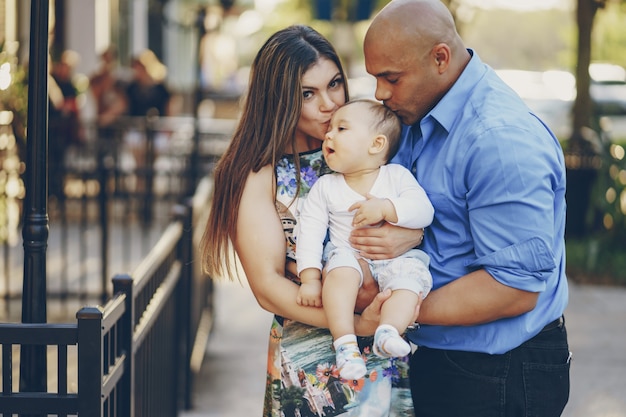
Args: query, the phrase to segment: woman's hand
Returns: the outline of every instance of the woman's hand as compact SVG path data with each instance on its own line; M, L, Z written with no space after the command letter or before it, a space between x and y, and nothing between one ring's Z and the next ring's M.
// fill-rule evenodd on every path
M350 241L353 247L360 252L363 257L374 260L394 258L419 245L423 238L423 229L409 229L389 224L385 222L379 227L354 229L351 234Z

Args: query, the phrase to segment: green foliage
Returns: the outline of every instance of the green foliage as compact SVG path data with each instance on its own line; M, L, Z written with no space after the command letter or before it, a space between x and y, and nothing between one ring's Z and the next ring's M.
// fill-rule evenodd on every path
M564 69L573 73L576 65L578 34L574 10L553 9L524 12L504 9L486 9L462 7L463 0L443 0L453 11L458 12L457 23L467 46L475 49L483 60L495 68L511 68L540 71L554 69ZM314 3L306 0L285 1L269 15L265 16L265 24L262 30L241 43L240 60L241 65L249 65L263 42L273 33L289 24L298 22L311 25L339 46L345 43L339 40L340 32L346 32L337 22L314 20ZM626 1L617 4L613 0L597 13L593 31L592 60L611 62L626 66L626 17ZM362 60L362 39L369 22L365 21L353 24L354 36L352 48L338 48L345 65ZM375 0L375 10L382 8L390 0ZM344 4L347 0L342 0L336 4Z
M7 52L3 43L0 47L0 114L2 120L0 124L0 173L0 243L16 244L19 234L19 224L21 216L21 202L24 197L25 190L21 176L23 167L20 161L20 155L24 148L24 128L27 115L27 88L25 71L17 64L17 60L14 55Z
M597 171L597 177L591 197L587 223L590 225L591 231L587 236L576 238L567 238L566 242L568 275L572 280L583 283L590 283L616 285L626 285L626 258L623 254L626 250L626 167L625 142L615 142L606 136L600 144L600 164Z
M471 20L463 23L463 37L468 47L475 48L483 60L496 68L512 68L530 70L564 69L575 72L578 31L574 11L558 10L544 10L529 12L522 12L502 9L484 10L476 9ZM616 63L626 67L626 26L626 1L608 3L606 8L599 10L594 21L592 45L592 60Z
M606 8L598 12L595 19L592 37L592 60L611 62L626 67L626 31L623 30L626 25L626 1L619 3L609 3Z
M600 155L602 163L598 171L598 177L592 197L592 210L597 220L599 232L603 237L603 241L607 241L608 245L624 244L626 233L626 150L624 144L616 143L607 138L603 142L602 151Z
M588 284L598 284L626 286L626 257L623 256L625 248L623 243L613 241L604 237L595 237L584 239L567 239L566 244L567 274L569 279L576 282Z
M531 12L523 12L495 9L493 10L476 10L472 20L463 26L464 30L463 36L467 46L476 49L483 60L495 68L511 68L527 70L546 70L560 68L571 68L572 58L575 52L576 32L575 22L570 12L559 10L547 10Z
M0 88L0 110L8 110L13 112L14 116L14 130L17 137L23 139L23 129L25 125L27 117L27 83L26 72L22 66L18 65L17 58L6 51L5 44L0 44L0 66L3 72L8 68L7 74L10 74L11 82L6 89Z

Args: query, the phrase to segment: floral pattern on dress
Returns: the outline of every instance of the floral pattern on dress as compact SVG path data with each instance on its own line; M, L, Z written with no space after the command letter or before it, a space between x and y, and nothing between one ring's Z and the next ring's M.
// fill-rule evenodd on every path
M342 380L336 367L331 333L326 329L322 329L274 316L270 331L266 388L263 417L282 417L345 416L389 417L414 416L408 378L408 357L396 359L385 359L377 357L372 351L373 338L357 338L366 363L368 371L364 378L357 380ZM301 176L300 191L296 197L295 165L291 156L284 156L276 166L277 190L277 209L281 218L287 242L287 258L295 260L295 244L296 238L293 234L304 198L319 176L331 172L324 162L321 150L300 154Z
M299 154L300 172L300 190L296 197L297 181L295 173L295 163L292 155L285 155L277 162L275 170L277 182L277 186L276 207L282 222L287 244L287 258L295 261L296 240L295 231L297 221L303 201L303 199L320 176L332 172L325 163L321 149Z
M317 150L299 154L300 170L300 188L298 197L306 196L313 185L321 175L331 172L324 160L321 150ZM285 155L277 162L275 170L277 181L277 193L278 197L282 197L286 196L291 199L295 198L297 180L295 174L295 163L292 155Z

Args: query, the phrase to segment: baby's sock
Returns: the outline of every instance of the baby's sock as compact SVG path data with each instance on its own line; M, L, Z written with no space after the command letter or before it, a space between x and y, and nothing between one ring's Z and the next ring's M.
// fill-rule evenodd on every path
M393 357L403 357L410 353L411 349L409 344L401 337L396 329L392 325L384 324L378 327L375 333L373 348L374 352L377 356L386 358Z
M333 343L336 353L336 364L342 378L348 380L354 380L361 379L367 372L366 366L359 349L355 335L349 334L336 339Z

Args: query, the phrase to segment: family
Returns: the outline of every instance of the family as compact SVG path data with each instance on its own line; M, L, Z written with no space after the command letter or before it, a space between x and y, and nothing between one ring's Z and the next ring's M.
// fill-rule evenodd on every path
M421 417L560 416L568 400L570 357L563 313L569 297L565 269L565 165L560 143L550 130L471 48L465 46L445 5L438 0L392 0L373 18L364 38L365 69L376 79L375 100L350 100L346 76L338 55L328 40L309 26L293 25L272 34L255 56L240 120L230 144L216 168L213 202L202 243L204 269L212 276L236 277L235 260L239 261L260 307L274 314L270 331L264 416L412 416Z

